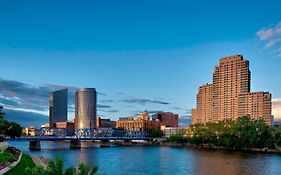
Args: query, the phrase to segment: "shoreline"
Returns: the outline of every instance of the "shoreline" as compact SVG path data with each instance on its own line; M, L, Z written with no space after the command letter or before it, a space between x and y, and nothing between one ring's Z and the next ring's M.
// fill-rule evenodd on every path
M31 157L33 162L34 162L35 165L40 166L41 166L45 169L47 169L48 165L48 158L47 160L44 156L32 154L30 153L25 153L27 154Z
M220 146L206 145L198 145L187 143L161 143L157 144L153 143L128 143L122 144L123 143L117 145L124 146L138 146L136 147L143 146L161 146L172 147L185 148L199 150L222 150L237 152L247 152L258 153L262 153L269 154L267 153L274 154L281 154L281 149L277 149L261 148L237 148Z
M203 145L197 145L185 143L163 143L159 145L163 146L178 147L193 149L200 150L222 150L237 152L247 152L258 153L262 153L269 154L267 153L276 154L281 154L281 150L279 149L260 148L239 148L227 147L221 146Z

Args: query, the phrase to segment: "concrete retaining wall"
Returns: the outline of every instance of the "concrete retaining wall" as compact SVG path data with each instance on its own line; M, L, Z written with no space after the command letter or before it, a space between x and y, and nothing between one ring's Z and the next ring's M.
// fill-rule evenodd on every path
M8 148L8 143L6 142L0 142L0 151L5 150Z

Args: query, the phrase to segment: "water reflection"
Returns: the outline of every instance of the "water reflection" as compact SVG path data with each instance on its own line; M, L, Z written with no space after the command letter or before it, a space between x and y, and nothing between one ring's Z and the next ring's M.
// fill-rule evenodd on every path
M72 166L77 166L79 163L84 162L91 164L95 164L99 166L99 173L110 175L124 175L128 174L139 175L167 175L173 174L178 175L240 175L245 174L262 175L267 174L274 175L281 174L281 156L276 154L259 154L240 152L196 150L181 148L159 147L124 147L92 148L82 148L81 150L69 149L69 143L63 142L41 142L42 151L31 151L32 154L38 154L48 158L54 159L57 156L63 157L65 167ZM9 144L17 147L28 153L31 153L28 149L28 142L18 141L10 141Z
M213 151L206 150L198 151L196 150L198 156L194 156L194 160L196 167L195 171L197 175L210 174L220 174L235 175L250 174L257 175L276 174L281 173L280 165L281 157L277 155L271 154L257 154L241 152L235 152L212 150ZM277 158L278 156L278 161L271 161ZM279 168L279 172L275 171Z

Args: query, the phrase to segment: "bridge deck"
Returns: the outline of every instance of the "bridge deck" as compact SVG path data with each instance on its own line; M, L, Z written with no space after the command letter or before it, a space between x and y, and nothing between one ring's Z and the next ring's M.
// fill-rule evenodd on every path
M9 138L4 139L7 140L19 140L30 141L39 139L41 141L64 141L77 140L77 138L63 138L47 137L40 137L42 138L34 137L23 137L19 138L15 138L17 139ZM79 140L84 141L101 140L146 140L149 138L145 137L142 138L138 137L125 138L123 137L95 137L91 138L78 138Z

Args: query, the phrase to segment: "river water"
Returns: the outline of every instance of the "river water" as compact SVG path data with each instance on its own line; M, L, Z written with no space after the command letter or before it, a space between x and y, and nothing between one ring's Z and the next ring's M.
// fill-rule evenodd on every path
M114 146L101 148L97 147L93 148L69 149L69 143L61 142L41 142L41 151L29 151L27 141L9 141L9 145L17 147L27 153L35 154L54 159L56 156L60 156L64 161L64 167L77 166L81 162L98 165L99 169L98 173L110 175L245 175L281 175L281 155L275 154L251 153L214 150L197 150L185 148L181 148L158 146L138 146L134 147L126 146Z

